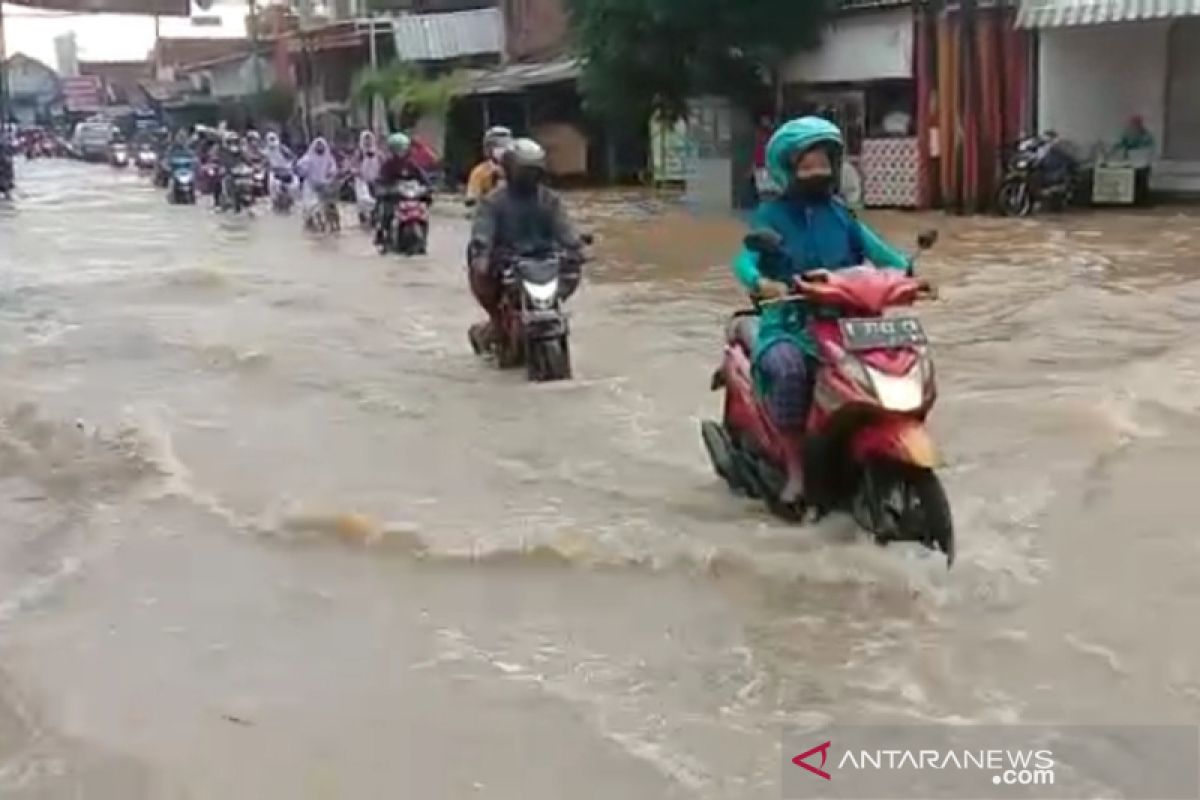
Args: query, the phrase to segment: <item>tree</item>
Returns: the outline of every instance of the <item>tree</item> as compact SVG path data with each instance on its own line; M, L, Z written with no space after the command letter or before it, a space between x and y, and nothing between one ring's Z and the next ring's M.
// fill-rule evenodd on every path
M281 126L286 125L292 118L296 109L296 96L292 90L283 86L273 86L253 96L250 100L250 104L254 111L254 115L261 121L269 121Z
M429 78L418 68L408 63L398 62L383 68L364 68L355 76L353 93L354 101L369 109L376 98L381 99L386 109L399 117L402 125L410 124L425 116L441 117L446 114L461 83L458 73Z
M749 106L763 101L777 84L783 61L795 51L816 46L834 0L568 0L577 51L584 61L581 89L590 108L613 120L643 120L655 112L672 121L686 115L688 98L705 93L722 94Z

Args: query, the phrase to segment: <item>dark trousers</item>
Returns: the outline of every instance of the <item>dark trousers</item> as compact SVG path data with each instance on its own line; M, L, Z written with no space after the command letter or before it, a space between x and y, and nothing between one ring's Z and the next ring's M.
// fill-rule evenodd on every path
M1136 205L1141 206L1145 206L1149 205L1151 200L1150 193L1150 185L1151 171L1150 167L1143 167L1135 170L1135 183L1134 200Z

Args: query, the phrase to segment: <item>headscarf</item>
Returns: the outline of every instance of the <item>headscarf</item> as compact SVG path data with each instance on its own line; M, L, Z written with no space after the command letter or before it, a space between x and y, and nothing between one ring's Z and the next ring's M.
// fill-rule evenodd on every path
M265 140L265 144L264 151L268 162L272 169L285 169L289 167L291 160L290 155L283 146L277 133L272 131L267 133Z
M323 137L317 137L310 145L306 153L297 164L297 172L308 181L315 185L323 185L332 181L337 171L337 162L326 141ZM325 148L325 154L319 154L316 149L323 144Z
M369 131L362 131L359 142L358 165L359 177L369 184L373 183L378 179L382 164L381 157L377 149L375 135Z

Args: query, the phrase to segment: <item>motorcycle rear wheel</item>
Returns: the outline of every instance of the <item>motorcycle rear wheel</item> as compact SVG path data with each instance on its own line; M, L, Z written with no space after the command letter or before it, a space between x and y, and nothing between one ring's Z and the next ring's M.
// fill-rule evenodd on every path
M852 515L858 524L873 535L881 546L897 541L914 541L946 555L948 569L954 563L956 552L952 514L945 490L936 473L929 469L895 462L877 462L866 466L852 505Z
M1034 202L1028 184L1019 180L1010 180L1003 183L997 194L997 206L1002 216L1023 217L1032 214Z

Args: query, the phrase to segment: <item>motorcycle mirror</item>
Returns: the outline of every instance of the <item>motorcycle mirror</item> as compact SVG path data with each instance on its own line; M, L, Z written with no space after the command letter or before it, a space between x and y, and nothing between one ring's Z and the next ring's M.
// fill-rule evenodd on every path
M753 231L745 236L743 242L747 249L759 253L768 253L780 250L783 244L783 239L777 232L767 229Z
M917 245L920 250L927 250L932 248L938 240L939 236L938 230L934 229L930 229L919 232L917 239Z

